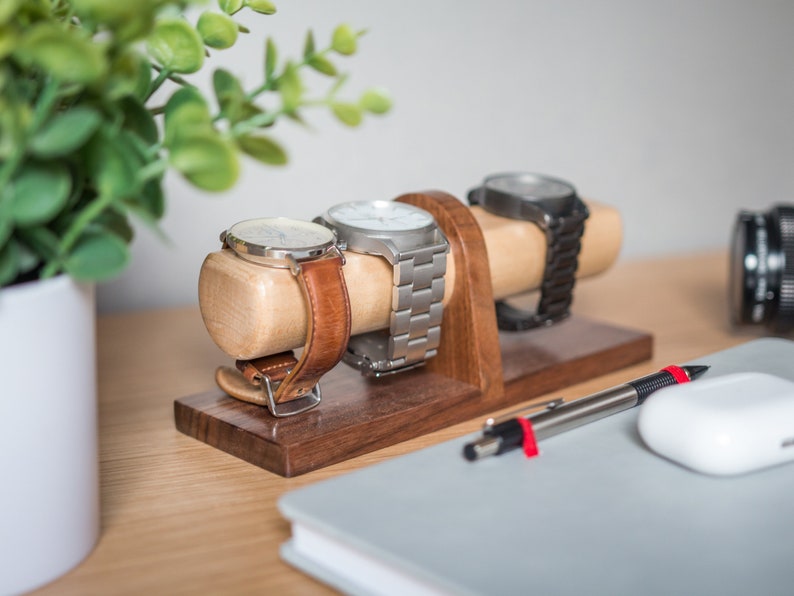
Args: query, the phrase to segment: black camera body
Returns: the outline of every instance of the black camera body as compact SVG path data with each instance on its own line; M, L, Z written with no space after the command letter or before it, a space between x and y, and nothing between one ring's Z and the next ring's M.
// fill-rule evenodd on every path
M773 333L784 334L794 329L794 205L776 205L766 212L740 211L733 230L729 285L732 320L738 324L765 324Z

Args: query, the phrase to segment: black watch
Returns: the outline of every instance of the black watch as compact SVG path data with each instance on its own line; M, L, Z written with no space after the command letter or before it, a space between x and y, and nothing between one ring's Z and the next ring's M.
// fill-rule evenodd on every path
M503 173L487 176L480 186L469 191L468 198L470 204L480 206L485 210L496 215L533 222L544 231L547 242L546 261L537 310L533 312L516 308L503 301L496 301L497 324L500 330L519 331L549 325L568 317L571 304L581 238L589 212L585 204L578 196L574 187L568 182L547 176L530 173Z

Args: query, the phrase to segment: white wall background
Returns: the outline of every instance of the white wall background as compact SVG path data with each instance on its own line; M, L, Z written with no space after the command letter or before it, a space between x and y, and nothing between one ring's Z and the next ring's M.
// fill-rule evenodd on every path
M250 87L260 82L264 37L273 35L283 55L300 56L305 30L311 26L320 46L339 22L369 29L356 56L337 63L351 74L346 93L352 97L375 83L389 88L396 103L388 117L368 119L354 131L319 113L309 115L312 131L284 121L273 132L290 149L291 163L285 168L270 168L248 161L236 189L218 196L199 193L176 176L168 178L168 213L162 224L168 242L139 225L132 265L121 278L98 288L102 312L197 303L197 277L204 255L218 248L218 232L243 218L278 215L310 219L332 204L345 200L390 199L409 191L437 188L461 197L489 172L512 169L542 172L567 178L586 196L618 207L624 218L623 259L727 246L734 217L740 208L765 209L775 202L794 200L794 3L787 0L510 0L487 2L468 0L403 0L394 3L365 0L280 0L275 16L243 19L253 33L226 52L214 52L212 61L241 74Z

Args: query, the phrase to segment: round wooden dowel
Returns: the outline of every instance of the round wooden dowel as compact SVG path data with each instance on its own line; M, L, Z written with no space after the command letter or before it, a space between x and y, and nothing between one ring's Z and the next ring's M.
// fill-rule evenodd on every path
M209 254L202 265L199 281L199 299L202 316L210 336L223 351L234 359L250 359L301 347L305 340L307 320L299 285L288 269L265 268L243 260L228 249ZM493 215L473 206L471 211L481 227L488 254L494 298L501 299L537 289L542 279L546 249L545 235L534 224ZM389 327L392 298L392 267L381 257L347 252L344 272L350 297L353 335ZM622 227L619 212L614 208L587 200L590 213L582 240L577 277L588 277L605 271L617 260L622 240ZM446 303L451 298L456 266L451 254L447 261Z

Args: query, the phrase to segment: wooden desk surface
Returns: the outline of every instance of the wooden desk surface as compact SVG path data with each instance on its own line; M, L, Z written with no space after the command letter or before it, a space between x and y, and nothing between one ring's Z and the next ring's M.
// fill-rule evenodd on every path
M99 365L102 532L97 548L78 568L36 593L47 594L261 594L332 594L329 589L281 562L277 548L289 537L289 525L278 513L275 502L285 491L477 430L482 420L474 420L289 480L279 477L179 433L174 427L173 400L213 388L214 368L229 359L211 342L196 307L100 317L99 324ZM575 398L675 363L683 362L760 336L764 330L731 330L727 302L727 257L722 254L700 254L680 257L619 263L601 277L579 281L573 309L577 314L649 332L655 337L653 360L570 387L564 394Z

